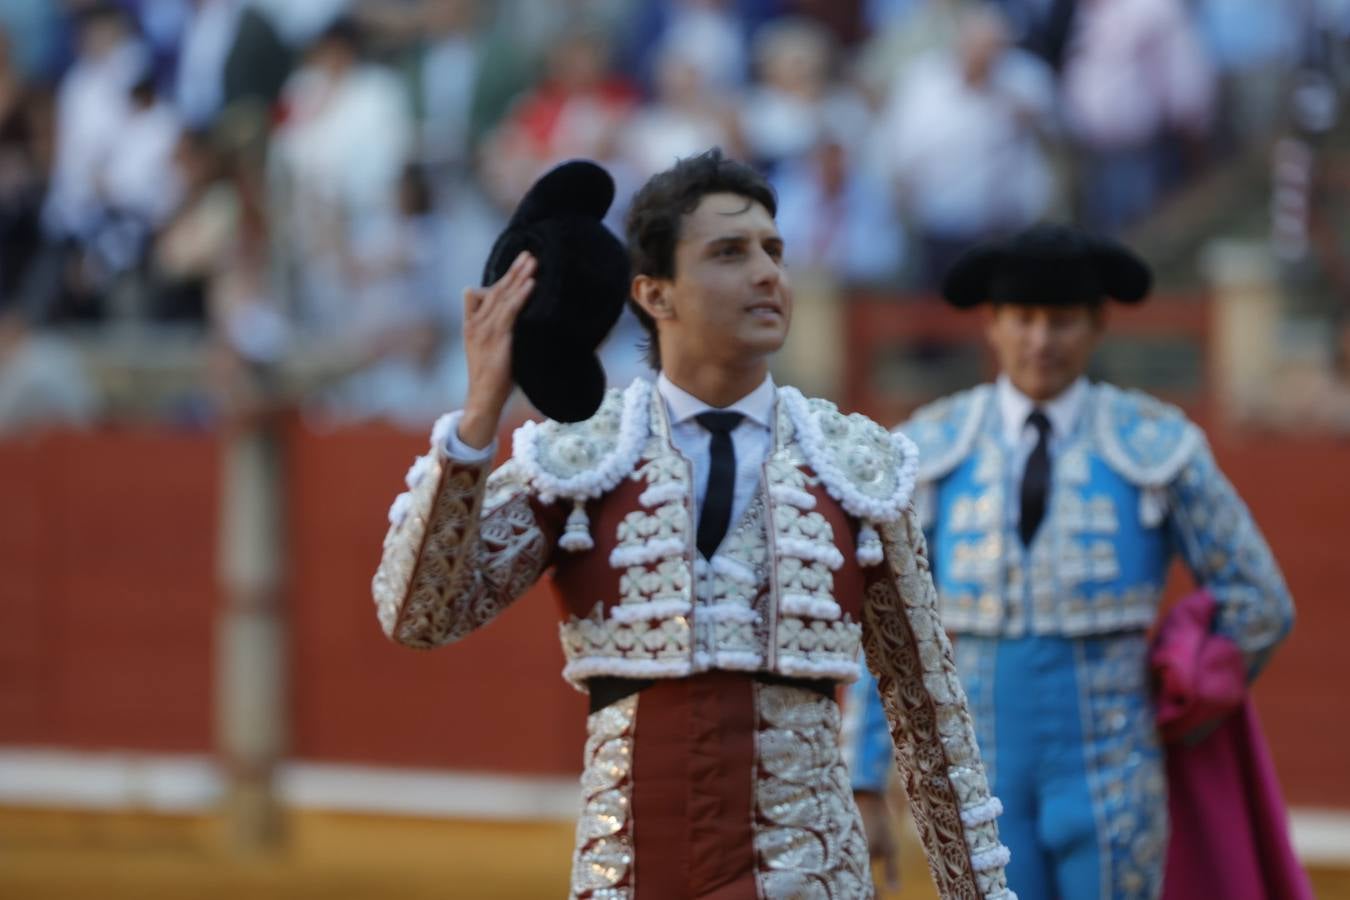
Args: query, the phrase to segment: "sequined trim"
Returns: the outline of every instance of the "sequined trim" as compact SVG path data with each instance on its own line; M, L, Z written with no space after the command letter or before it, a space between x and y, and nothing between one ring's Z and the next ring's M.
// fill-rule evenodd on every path
M813 692L788 686L756 684L758 763L755 782L756 823L753 842L761 863L758 872L760 895L767 898L820 898L824 900L851 900L873 896L866 840L838 743L840 723L837 704Z
M1085 496L1077 491L1062 491L1055 494L1052 503L1052 514L1065 531L1073 533L1090 533L1104 535L1114 535L1121 530L1114 499L1108 494L1092 494Z
M883 536L891 578L873 582L864 596L865 621L864 642L868 664L877 675L879 693L892 725L898 763L939 894L945 897L1006 897L1008 893L997 829L993 820L967 828L962 817L976 820L992 800L949 642L939 619L923 535L912 511L898 522L884 527Z
M386 636L392 636L410 586L427 530L430 516L442 480L444 456L433 447L432 451L416 459L404 478L409 490L396 496L388 517L390 525L383 542L381 561L372 582L372 593L377 609L377 617Z
M650 383L637 378L624 391L610 390L596 414L583 422L566 424L552 421L524 423L516 432L513 441L513 456L542 502L551 503L561 497L580 499L598 497L610 490L633 471L649 433L649 398L653 393Z
M850 682L858 677L857 653L861 636L861 626L843 613L834 595L834 571L844 564L830 522L819 513L780 503L771 509L769 544L775 556L775 595L777 600L775 638L776 670L789 676L815 678L825 677ZM820 481L807 476L786 453L779 452L769 459L766 469L769 480L799 493Z
M994 393L992 385L985 384L944 398L917 410L914 416L899 429L915 442L919 450L919 466L917 477L920 482L931 482L946 475L964 460L971 450Z
M438 469L426 469L416 480L411 505L402 522L392 525L385 539L384 554L371 586L385 634L408 646L428 648L455 641L492 620L539 578L548 561L549 550L513 468L507 466L487 478L484 465L459 463L443 456ZM485 493L495 505L487 512L481 511Z
M1138 391L1125 391L1108 384L1094 384L1091 407L1095 412L1095 436L1103 457L1119 474L1140 487L1164 485L1173 480L1204 442L1199 429L1176 408Z
M1286 636L1294 621L1294 604L1275 558L1245 504L1216 465L1207 448L1196 455L1169 488L1175 530L1180 551L1199 583L1204 585L1219 601L1216 630L1236 643L1243 652L1249 672L1253 677L1275 646Z
M585 690L584 681L596 675L616 675L626 677L678 677L691 673L691 638L688 616L674 616L662 619L625 622L605 618L603 602L597 602L586 618L571 616L560 627L560 636L566 662L562 675L579 690Z
M632 695L588 716L583 774L581 778L583 810L577 824L570 897L574 900L629 900L634 894L634 848L631 815L633 744L639 695Z
M1163 761L1147 691L1147 638L1141 635L1084 640L1075 644L1075 666L1079 686L1086 769L1097 825L1103 894L1119 900L1155 900L1161 889L1168 831L1166 788Z
M954 661L967 695L969 708L988 783L992 791L998 791L997 770L997 750L994 709L997 642L971 635L963 635L955 644Z
M890 722L899 768L910 797L910 808L929 858L929 868L941 896L1003 897L1008 895L995 822L966 827L962 815L973 818L992 800L950 643L938 617L925 540L912 509L901 520L883 529L890 579L872 583L864 597L864 649Z
M808 400L795 388L785 387L779 390L779 401L790 417L801 452L829 494L853 516L877 523L893 521L899 517L913 495L919 455L914 443L900 433L891 433L860 414L843 415L830 401L814 398Z
M648 400L650 407L643 422L651 422L651 434L647 435L641 461L628 477L648 485L638 500L645 508L628 512L618 526L609 559L611 566L622 571L619 601L610 614L616 621L628 623L688 616L692 610L695 585L689 562L693 551L690 472L688 462L670 450L665 434L665 418L660 395L652 391Z
M768 549L765 530L766 508L763 487L755 494L735 528L727 535L710 564L698 566L698 586L694 619L695 671L713 669L758 670L765 666L769 637L767 577Z
M1135 528L1134 522L1123 521L1113 496L1090 488L1089 445L1081 441L1065 448L1056 464L1051 512L1027 559L1010 527L1006 494L1003 474L995 478L996 462L1004 458L992 441L984 439L974 464L981 474L967 494L951 498L940 515L946 515L941 594L946 627L962 634L1014 637L1030 634L1074 637L1113 631L1148 628L1155 619L1161 584L1121 582L1138 580L1141 574L1125 572L1118 545L1125 527Z

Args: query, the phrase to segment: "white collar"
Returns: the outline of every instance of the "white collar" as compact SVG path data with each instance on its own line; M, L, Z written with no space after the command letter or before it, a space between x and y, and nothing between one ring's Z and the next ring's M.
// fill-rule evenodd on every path
M713 410L737 412L765 428L769 428L776 398L775 384L768 374L757 388L727 407L717 408L699 399L676 385L662 371L657 380L657 388L666 404L672 425L678 425L705 411Z
M1039 405L1051 422L1052 437L1063 438L1072 433L1086 400L1089 386L1086 377L1081 376L1057 396L1048 402L1037 404L1016 388L1006 374L1001 374L996 381L996 391L1003 424L1003 433L1006 445L1011 447L1017 444L1027 424L1027 418L1033 409Z

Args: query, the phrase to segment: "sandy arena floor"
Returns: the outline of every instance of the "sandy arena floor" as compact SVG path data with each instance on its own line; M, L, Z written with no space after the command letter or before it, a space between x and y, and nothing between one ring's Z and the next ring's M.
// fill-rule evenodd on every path
M572 828L558 823L512 824L386 818L309 812L293 814L289 820L291 841L286 853L274 859L234 861L222 851L219 826L209 818L0 809L0 896L9 900L265 900L344 900L357 897L384 900L548 900L565 897ZM931 900L935 896L918 849L910 843L905 850L906 879L901 892L883 895L883 900ZM1350 900L1350 871L1315 873L1320 900Z

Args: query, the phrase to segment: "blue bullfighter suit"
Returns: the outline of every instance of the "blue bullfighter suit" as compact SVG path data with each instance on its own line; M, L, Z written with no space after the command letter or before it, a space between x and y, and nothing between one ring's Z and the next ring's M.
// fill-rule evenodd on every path
M965 686L992 789L1005 805L999 829L1013 856L1007 872L1009 886L1025 898L1155 898L1160 892L1168 829L1165 773L1148 678L1149 637L1174 553L1218 601L1217 629L1239 645L1252 678L1292 625L1292 603L1278 566L1245 505L1216 465L1201 430L1175 408L1143 394L1081 379L1050 403L1049 486L1043 519L1028 543L1019 535L1020 485L1027 463L1030 402L1005 377L925 406L899 429L920 447L919 505L930 548L944 626L954 638L957 669ZM880 790L893 752L874 688L866 674L851 692L845 731L855 790Z

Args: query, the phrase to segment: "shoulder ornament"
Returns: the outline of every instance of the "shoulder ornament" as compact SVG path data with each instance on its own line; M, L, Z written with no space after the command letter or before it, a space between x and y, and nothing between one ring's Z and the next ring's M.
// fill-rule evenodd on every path
M916 444L920 460L916 479L922 483L932 482L946 475L958 466L971 451L994 392L992 386L986 384L962 391L921 407L914 415L897 429Z
M610 389L596 414L581 423L560 423L555 421L527 422L518 428L513 437L513 457L527 483L542 502L553 503L560 499L570 499L575 504L559 542L561 549L576 552L593 549L585 507L586 501L603 495L614 488L637 464L648 435L650 383L643 379L637 379L624 390Z
M1121 389L1112 385L1099 383L1093 386L1094 406L1092 414L1096 441L1105 462L1121 476L1142 489L1140 501L1140 519L1146 526L1155 527L1161 523L1167 512L1166 489L1204 443L1202 432L1178 408L1138 391Z
M882 546L875 525L898 521L913 496L919 454L913 442L902 434L892 433L860 414L844 415L833 403L820 399L807 399L795 388L786 387L780 390L779 396L786 409L803 455L829 494L850 514L863 521L858 538L857 559L864 566L880 564L883 557Z

